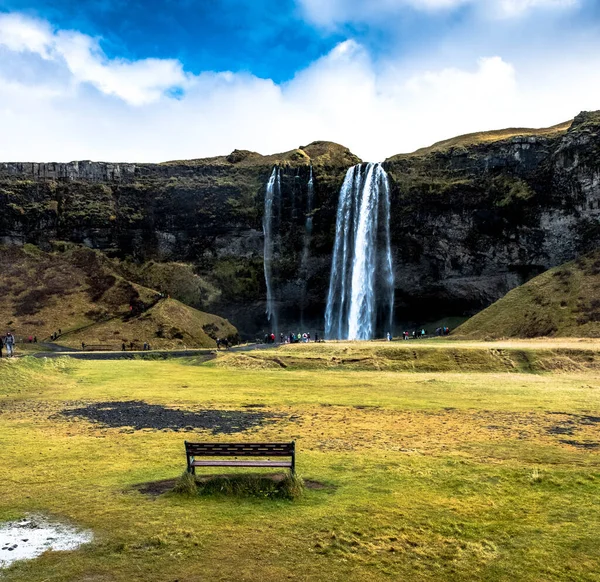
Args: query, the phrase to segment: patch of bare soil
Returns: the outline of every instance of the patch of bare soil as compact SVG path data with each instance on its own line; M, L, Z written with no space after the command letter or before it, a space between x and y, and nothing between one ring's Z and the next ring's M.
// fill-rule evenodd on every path
M140 401L118 401L110 402L93 403L81 407L63 410L60 414L65 417L74 419L85 418L106 427L113 428L130 427L135 430L147 429L180 431L209 430L214 434L230 434L245 431L275 422L277 415L258 411L244 411L209 409L193 411L170 408L154 404L150 404Z

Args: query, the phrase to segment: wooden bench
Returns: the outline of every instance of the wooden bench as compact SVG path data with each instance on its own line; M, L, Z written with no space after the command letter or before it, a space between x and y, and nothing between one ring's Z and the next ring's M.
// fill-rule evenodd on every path
M279 468L289 468L293 475L295 471L295 442L281 443L192 443L185 440L185 445L187 460L187 471L195 475L195 468L207 466L218 467L256 467ZM283 457L289 457L291 460L238 460L238 457L264 458ZM224 457L225 459L196 460L198 457Z

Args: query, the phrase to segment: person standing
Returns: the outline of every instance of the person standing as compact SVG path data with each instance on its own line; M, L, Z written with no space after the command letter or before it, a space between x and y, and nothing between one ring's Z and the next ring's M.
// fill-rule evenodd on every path
M8 332L5 339L5 343L7 352L7 357L12 357L14 354L14 346L15 342L14 337L11 332Z

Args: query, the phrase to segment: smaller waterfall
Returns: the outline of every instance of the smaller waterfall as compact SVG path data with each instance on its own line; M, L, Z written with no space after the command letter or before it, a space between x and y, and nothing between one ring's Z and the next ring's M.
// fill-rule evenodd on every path
M300 269L299 273L302 287L301 298L301 326L304 327L304 310L306 302L308 271L308 263L313 226L313 218L312 214L313 210L314 190L313 169L311 163L310 167L309 178L307 185L307 201L305 227Z
M381 325L391 332L394 297L394 281L391 252L389 219L390 213L390 195L388 177L381 164L356 165L348 170L340 192L336 224L336 233L325 321L325 334L328 339L372 339L377 332L378 312L385 314Z
M266 314L271 326L270 332L277 334L278 330L278 320L273 289L272 274L272 265L274 245L273 234L273 215L275 198L280 199L281 182L280 171L278 167L274 167L266 187L264 206L263 224L264 242L264 271L267 294Z

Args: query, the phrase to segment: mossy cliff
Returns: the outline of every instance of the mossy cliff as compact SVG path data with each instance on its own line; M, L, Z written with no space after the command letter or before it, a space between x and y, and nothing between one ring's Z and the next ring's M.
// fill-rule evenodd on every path
M600 112L579 114L573 122L544 130L517 129L462 136L410 154L391 157L385 164L392 181L392 227L398 313L415 313L425 321L444 316L473 313L491 303L537 274L600 246Z
M328 142L315 142L302 148L271 156L236 150L226 157L142 165L81 162L48 164L20 163L0 164L0 242L7 244L31 243L47 249L52 240L70 241L102 250L111 257L122 259L128 276L144 284L165 289L188 304L226 316L248 334L258 333L265 326L262 219L265 186L275 164L281 168L282 197L278 208L275 283L282 300L281 310L289 312L284 321L297 321L303 301L318 319L327 284L331 243L331 225L335 223L337 194L347 168L361 161L344 147ZM307 208L307 187L311 163L316 187L313 205L314 235L311 240L310 297L303 297L304 284L299 280L298 269L303 246Z
M195 306L227 317L246 334L265 332L262 219L265 187L274 165L281 166L282 197L278 211L273 271L283 327L299 323L301 312L311 328L321 328L334 239L338 193L347 168L361 161L346 149L330 142L317 142L283 154L268 156L238 150L225 157L142 165L75 162L68 164L0 164L0 241L11 244L33 243L45 248L53 240L68 240L100 249L129 269L127 276L143 285L173 289L172 294ZM472 314L536 274L587 252L600 244L600 113L583 113L570 123L545 130L516 129L463 136L408 155L393 156L384 163L392 184L392 234L397 293L397 320L400 325L430 321L440 316ZM314 170L313 234L305 272L300 270L307 206L307 184L311 163Z

